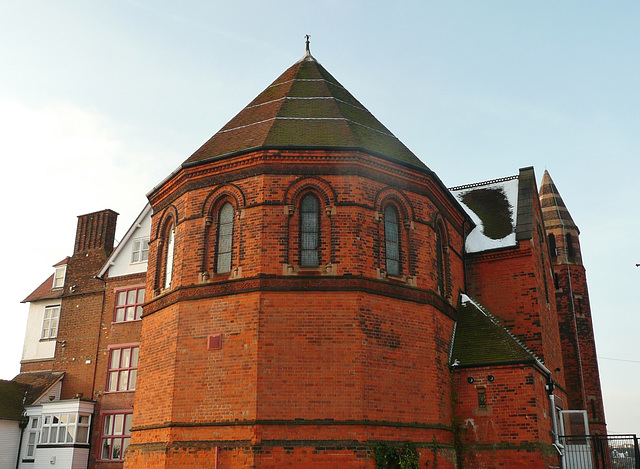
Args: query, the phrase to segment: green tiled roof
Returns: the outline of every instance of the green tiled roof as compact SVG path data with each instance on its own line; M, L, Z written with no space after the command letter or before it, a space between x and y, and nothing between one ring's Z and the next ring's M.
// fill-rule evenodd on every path
M185 166L229 155L262 148L310 148L335 149L353 148L377 154L422 168L427 167L356 99L319 63L307 52L303 58L288 69L190 157L185 162Z
M514 363L533 362L537 360L536 356L523 345L506 329L500 325L499 321L467 297L464 296L459 306L455 333L453 341L451 357L452 364L462 367L469 366L479 366L502 363Z

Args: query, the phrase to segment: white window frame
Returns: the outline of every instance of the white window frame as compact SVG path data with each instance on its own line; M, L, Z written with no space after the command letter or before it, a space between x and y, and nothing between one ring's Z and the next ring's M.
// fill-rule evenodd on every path
M148 261L149 247L149 237L140 237L142 238L137 238L132 241L132 251L131 262L132 264L146 262Z
M43 319L41 335L41 339L44 340L55 339L57 336L59 325L60 310L61 306L59 305L46 306L43 313Z
M66 265L64 265L55 268L54 278L53 280L52 289L58 289L63 288L65 279L66 271Z
M32 416L28 423L28 430L25 441L25 447L23 457L23 461L31 461L35 459L35 450L39 442L40 426L41 416Z
M58 445L85 444L89 444L89 432L91 417L89 414L80 414L76 412L65 412L67 413L46 414L42 415L42 423L40 431L39 445Z
M166 250L165 269L165 277L164 288L167 289L171 288L173 272L174 255L175 245L175 225L172 225L168 235Z

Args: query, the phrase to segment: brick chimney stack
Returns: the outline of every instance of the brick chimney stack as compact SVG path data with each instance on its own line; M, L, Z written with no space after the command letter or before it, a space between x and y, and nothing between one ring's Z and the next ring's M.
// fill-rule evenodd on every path
M108 254L113 250L115 235L117 218L118 214L112 210L108 209L88 214L78 216L78 221L74 251L74 255L82 252L99 249L104 249Z

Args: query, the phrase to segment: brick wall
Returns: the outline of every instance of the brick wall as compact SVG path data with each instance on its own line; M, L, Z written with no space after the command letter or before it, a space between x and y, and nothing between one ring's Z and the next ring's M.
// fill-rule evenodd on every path
M263 152L184 170L150 197L154 209L147 288L155 293L145 308L142 331L139 388L136 394L133 440L126 467L194 467L201 458L210 460L217 445L225 449L219 455L228 467L315 467L334 457L346 467L373 467L366 450L374 440L415 441L425 450L435 441L454 455L447 354L456 314L451 304L463 288L462 235L464 218L448 194L426 174L361 154L319 152ZM301 268L299 250L299 201L310 192L320 201L319 222L319 268ZM226 200L235 211L231 273L215 273L217 212ZM401 276L386 277L383 209L391 202L400 214ZM447 295L438 295L435 262L435 229L437 220L445 226ZM166 227L176 223L176 245L171 289L163 289ZM208 350L208 335L222 334L221 349Z

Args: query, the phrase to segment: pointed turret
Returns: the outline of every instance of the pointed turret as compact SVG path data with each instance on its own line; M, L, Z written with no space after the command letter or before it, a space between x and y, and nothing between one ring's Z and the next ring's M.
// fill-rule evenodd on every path
M548 172L545 169L540 190L539 195L552 258L552 263L556 264L561 263L582 264L581 260L578 237L580 232L577 226L573 220L556 186Z
M591 433L606 434L606 427L593 329L585 269L582 263L579 238L579 231L548 172L545 170L540 191L540 198L554 274L556 304L558 315L564 373L570 409L587 411Z
M311 54L308 43L303 57L288 69L190 157L185 162L185 167L232 155L260 149L356 149L422 168L426 167L418 158L335 79Z

